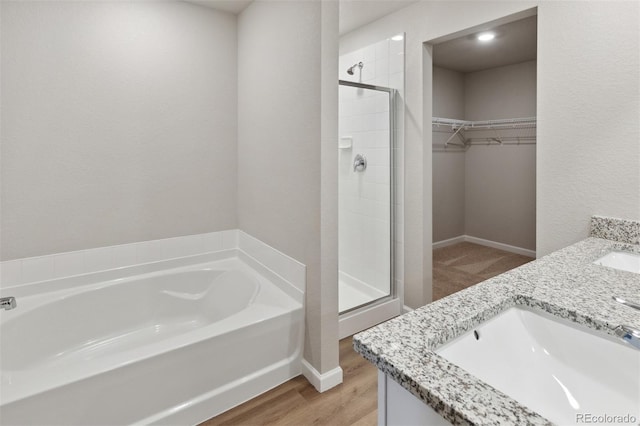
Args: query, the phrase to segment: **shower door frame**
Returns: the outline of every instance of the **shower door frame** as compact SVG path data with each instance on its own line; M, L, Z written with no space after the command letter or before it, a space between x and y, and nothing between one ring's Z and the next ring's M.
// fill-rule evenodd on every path
M338 313L340 315L351 313L366 308L387 302L397 298L397 290L395 280L395 204L396 197L395 178L395 115L395 99L397 90L392 88L344 80L339 79L338 85L385 92L389 93L389 152L390 202L390 227L389 231L390 239L390 258L389 295L381 297Z

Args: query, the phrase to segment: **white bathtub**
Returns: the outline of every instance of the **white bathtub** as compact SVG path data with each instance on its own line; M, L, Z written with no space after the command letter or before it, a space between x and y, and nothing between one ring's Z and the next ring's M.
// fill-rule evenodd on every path
M138 424L194 424L220 413L299 374L303 331L302 298L295 295L280 278L237 250L223 259L201 256L192 258L204 263L184 265L187 261L165 262L3 290L3 296L16 296L18 308L0 313L1 366L0 423L4 425L25 424L103 425Z

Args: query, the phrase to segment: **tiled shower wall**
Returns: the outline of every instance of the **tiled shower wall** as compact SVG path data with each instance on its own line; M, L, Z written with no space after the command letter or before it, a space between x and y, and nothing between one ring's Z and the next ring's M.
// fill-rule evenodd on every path
M404 59L404 39L400 35L340 56L339 61L339 79L396 89L394 125L390 130L388 96L386 92L365 90L340 86L339 138L352 137L353 144L351 149L337 149L339 157L339 266L341 271L383 291L388 291L390 247L389 237L391 204L390 172L394 174L395 192L393 197L395 277L397 288L401 290L403 277L403 185ZM358 153L367 157L368 167L364 172L353 173L353 159ZM394 133L393 164L390 171L389 131ZM363 69L354 68L354 75L349 75L346 69L359 62L363 62Z

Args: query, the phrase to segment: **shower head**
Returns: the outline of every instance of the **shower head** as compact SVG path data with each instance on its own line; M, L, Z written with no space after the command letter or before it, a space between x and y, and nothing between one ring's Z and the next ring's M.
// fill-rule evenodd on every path
M360 62L353 65L353 66L347 69L347 73L350 75L354 75L354 68L358 67L361 70L363 68L363 64L364 63Z

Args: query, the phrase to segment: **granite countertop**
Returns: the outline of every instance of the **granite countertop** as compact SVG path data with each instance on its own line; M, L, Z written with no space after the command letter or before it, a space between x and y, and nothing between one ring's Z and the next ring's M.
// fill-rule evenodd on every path
M614 219L595 216L591 222L591 237L532 262L379 325L354 336L354 349L382 371L453 424L551 424L548 420L435 353L436 348L512 306L520 305L543 311L614 336L614 328L622 324L640 329L640 313L612 300L613 295L632 300L638 300L640 293L640 275L593 264L595 260L613 250L640 253L640 222Z

